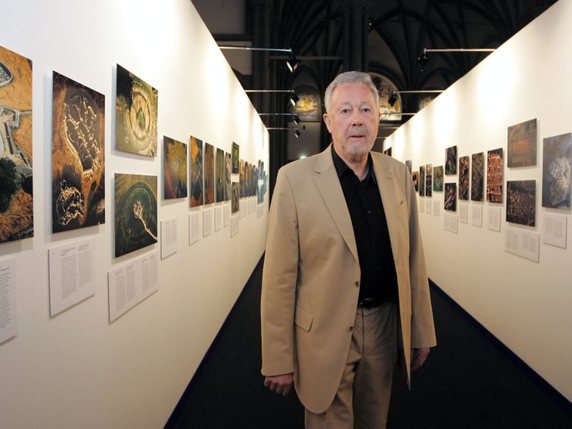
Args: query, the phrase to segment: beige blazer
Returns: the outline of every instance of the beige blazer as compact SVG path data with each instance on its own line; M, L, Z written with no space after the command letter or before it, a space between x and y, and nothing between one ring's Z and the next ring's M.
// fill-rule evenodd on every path
M264 266L261 305L262 339L262 375L294 374L294 382L299 398L305 407L316 414L326 410L332 402L340 382L350 345L359 292L360 270L356 245L350 216L329 148L322 153L287 165L279 170L269 215L269 228ZM433 347L436 343L425 262L419 227L415 192L409 172L404 164L379 153L372 152L373 166L385 210L398 281L399 310L402 333L401 362L405 369L408 382L410 377L411 348Z

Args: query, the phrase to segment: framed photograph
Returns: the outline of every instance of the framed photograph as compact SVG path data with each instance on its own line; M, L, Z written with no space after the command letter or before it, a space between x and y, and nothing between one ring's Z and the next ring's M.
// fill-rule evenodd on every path
M157 141L158 91L149 84L121 66L117 63L116 120L115 134L116 148L119 151L127 152L149 157L154 157L157 152Z
M456 212L457 202L457 183L445 183L444 202L444 210Z
M232 155L232 174L239 174L239 146L238 144L233 142L231 151Z
M238 182L232 182L232 186L231 211L232 214L239 212L240 204L240 183Z
M34 237L33 208L32 104L32 61L12 51L0 46L0 207L0 243Z
M230 201L232 192L231 190L232 168L232 160L231 153L226 152L228 153L225 153L225 187L224 200L226 201Z
M428 164L426 165L425 176L426 174L425 181L425 194L428 198L432 196L432 177L433 171L432 164Z
M446 153L445 174L448 175L453 175L457 174L457 146L453 146L446 149Z
M239 181L240 185L240 196L241 198L246 196L246 166L245 161L241 159L239 163L240 165Z
M492 150L487 152L487 172L486 197L488 202L495 203L503 203L503 185L504 177L503 175L504 167L503 148Z
M187 197L187 144L175 140L169 137L163 136L163 143L164 160L163 165L163 191L164 199L174 199Z
M220 202L224 201L224 194L226 182L225 181L225 169L224 150L217 148L216 151L215 188L215 198L216 202Z
M472 163L471 186L471 201L476 201L480 202L484 201L484 153L480 152L482 153L472 154Z
M568 133L562 135L545 138L543 142L543 160L542 183L542 206L548 208L571 209L571 180L572 158L572 134Z
M125 174L115 173L115 256L118 257L153 244L157 242L157 176L152 176Z
M204 163L203 167L204 175L204 204L206 205L215 203L215 147L208 143L204 143Z
M519 167L536 166L537 152L537 119L532 119L525 122L508 127L508 167Z
M105 223L105 96L77 82L54 71L53 76L52 153L52 231L56 233Z
M265 180L266 173L264 169L264 163L261 159L258 162L258 169L257 192L257 200L258 204L263 204L265 195L266 191L266 187Z
M433 169L433 191L438 192L443 192L443 166L435 166Z
M459 158L459 170L458 181L459 185L458 196L459 200L467 201L469 200L470 180L470 156L464 156Z
M421 196L425 196L425 166L421 165L419 168L419 195Z
M536 191L536 180L525 180L523 181L507 181L507 202L506 221L509 222L529 226L535 226Z
M203 166L203 141L191 136L190 139L190 174L191 178L190 183L190 206L195 207L202 206L204 202Z

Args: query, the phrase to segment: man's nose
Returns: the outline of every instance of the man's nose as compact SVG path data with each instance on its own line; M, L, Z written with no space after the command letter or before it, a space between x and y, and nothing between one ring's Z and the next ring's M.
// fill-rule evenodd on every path
M353 126L358 126L363 124L363 119L361 113L362 112L356 111L352 113L351 121Z

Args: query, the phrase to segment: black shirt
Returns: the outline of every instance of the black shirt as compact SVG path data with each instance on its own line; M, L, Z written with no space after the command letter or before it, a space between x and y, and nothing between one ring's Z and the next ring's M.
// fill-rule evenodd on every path
M397 280L388 229L382 202L372 164L371 155L368 155L368 172L364 180L360 181L353 171L336 152L332 144L332 154L334 163L345 198L352 222L357 248L361 274L359 299L368 298L381 298L396 301Z

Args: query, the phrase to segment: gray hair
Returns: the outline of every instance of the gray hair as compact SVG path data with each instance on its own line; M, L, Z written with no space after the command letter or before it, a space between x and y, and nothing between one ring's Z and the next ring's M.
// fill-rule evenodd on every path
M375 100L376 106L379 106L379 94L377 89L373 83L369 74L364 72L354 71L350 71L339 74L328 86L325 92L324 99L326 109L326 113L330 111L331 100L334 91L338 86L346 84L355 83L366 85L370 89Z

